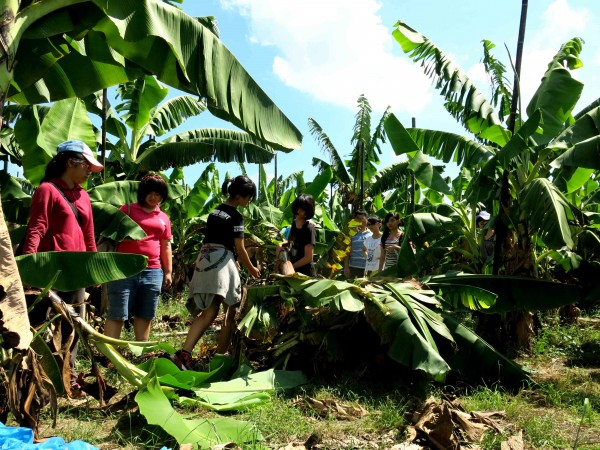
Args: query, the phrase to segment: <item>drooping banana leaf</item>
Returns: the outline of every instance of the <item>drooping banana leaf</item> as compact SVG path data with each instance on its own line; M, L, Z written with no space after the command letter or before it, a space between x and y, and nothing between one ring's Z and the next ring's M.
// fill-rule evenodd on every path
M125 213L118 208L110 204L101 202L93 202L92 209L94 220L94 229L96 234L113 240L119 242L125 240L139 240L145 238L146 234L140 226Z
M127 204L137 202L137 194L139 187L139 181L131 181L118 181L106 183L95 187L89 191L91 202L102 202L110 204L117 207ZM173 183L168 183L169 192L167 201L179 198L186 194L185 188L181 185Z
M432 342L425 337L415 325L410 316L407 308L393 297L384 294L381 299L365 303L365 317L375 332L381 337L382 343L389 345L388 356L413 370L420 370L438 381L443 381L450 369L447 363L440 355Z
M501 146L508 141L510 134L503 126L492 106L482 93L462 70L457 66L432 42L426 37L399 20L394 26L393 36L405 52L416 62L420 62L426 73L432 79L440 93L446 100L446 108L465 128L481 138L489 140Z
M16 259L22 281L24 285L42 288L46 287L59 270L60 274L52 287L59 291L71 291L83 288L133 276L146 268L147 260L146 256L121 253L104 252L39 252L41 253L28 254L17 257Z
M444 323L450 331L456 343L456 350L444 354L445 359L452 368L466 378L475 382L498 383L504 386L516 387L521 386L530 381L529 374L520 366L496 351L486 342L447 313L442 312L441 315Z
M51 1L43 0L31 4L17 15L15 22L21 28L12 30L11 36L21 37L26 32L28 39L8 43L17 51L16 58L19 62L8 96L20 103L42 103L68 97L83 97L104 88L138 78L143 72L156 74L160 80L169 85L194 95L205 97L210 111L216 116L230 122L278 149L287 150L300 147L301 134L251 77L215 34L196 19L162 1L154 0L136 0L119 2L100 0L66 6L59 4L52 8Z
M176 166L186 166L200 162L218 161L224 163L234 162L267 163L273 159L275 151L265 144L245 132L225 129L198 129L183 132L159 142L156 146L144 152L136 161L142 169L161 170Z
M451 283L461 285L468 285L480 288L498 295L495 305L480 311L486 313L503 313L513 311L544 311L575 303L581 299L583 292L580 286L522 277L460 274L458 275L450 275L434 276L427 280L427 285L435 289L438 282L446 285Z
M574 243L572 234L569 223L574 217L572 209L573 207L566 198L551 181L546 178L536 178L526 185L521 193L521 209L527 213L530 226L536 231L546 245L553 249L558 249L566 245L569 248L573 248Z
M573 78L569 70L577 69L583 66L582 61L578 58L584 44L580 38L574 38L563 44L548 66L541 83L526 109L527 115L531 117L535 110L539 109L542 115L543 131L541 135L534 135L533 138L538 145L547 143L563 130L565 125L573 121L572 112L583 90L583 83Z

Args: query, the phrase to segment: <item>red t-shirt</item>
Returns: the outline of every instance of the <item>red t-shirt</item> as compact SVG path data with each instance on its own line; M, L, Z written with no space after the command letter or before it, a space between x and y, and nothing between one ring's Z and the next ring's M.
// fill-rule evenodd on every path
M153 211L149 213L143 210L139 203L133 203L130 205L124 205L120 207L121 211L127 214L144 230L147 235L145 238L137 241L129 240L120 242L117 248L117 252L140 254L148 257L148 268L161 268L160 253L160 245L161 241L170 241L172 238L171 225L168 216L157 207Z
M36 190L33 196L30 211L30 218L23 248L24 254L48 251L96 251L93 220L90 198L88 194L78 183L71 189L60 179L52 179L51 181L61 188L67 197L78 210L81 221L81 227L74 213L68 202L62 195L57 187L47 182L43 182Z

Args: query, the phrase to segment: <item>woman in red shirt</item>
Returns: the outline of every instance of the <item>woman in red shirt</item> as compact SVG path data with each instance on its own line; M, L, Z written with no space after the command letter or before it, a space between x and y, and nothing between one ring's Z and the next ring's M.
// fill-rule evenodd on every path
M58 144L57 153L47 165L44 177L33 195L27 232L23 244L23 254L51 251L96 251L93 220L90 198L81 185L86 181L91 172L99 172L104 168L94 157L89 147L82 141L72 140ZM84 289L74 291L57 293L65 302L75 305L79 313L83 313ZM61 323L63 342L71 335L71 327L64 319ZM74 367L77 350L78 337L76 335L71 348L70 363Z
M155 316L162 285L169 289L172 278L172 257L171 242L172 236L170 220L159 206L168 196L168 187L164 179L159 174L148 174L141 179L137 194L138 202L124 205L119 209L131 217L146 233L146 237L137 241L130 240L119 243L117 252L138 254L147 256L148 260L146 269L134 276L108 283L108 308L104 334L110 337L119 338L125 320L134 316L134 332L136 341L147 341L150 335L151 323Z

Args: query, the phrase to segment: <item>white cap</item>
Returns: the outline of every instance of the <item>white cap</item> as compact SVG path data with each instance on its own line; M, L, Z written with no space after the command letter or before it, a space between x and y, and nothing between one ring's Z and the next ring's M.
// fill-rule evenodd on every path
M57 148L57 153L68 151L79 153L81 153L85 160L89 163L91 172L99 172L103 170L103 166L94 156L90 148L83 142L79 140L71 140L60 143Z
M489 213L486 211L481 211L476 217L476 221L480 220L478 219L486 220L486 221L490 219L490 213Z

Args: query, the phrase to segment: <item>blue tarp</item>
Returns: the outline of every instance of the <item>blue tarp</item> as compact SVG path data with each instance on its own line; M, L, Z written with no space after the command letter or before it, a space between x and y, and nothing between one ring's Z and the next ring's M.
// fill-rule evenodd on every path
M83 441L78 440L67 443L60 437L53 437L41 443L33 444L33 432L31 429L22 427L8 427L0 422L0 450L13 450L11 449L33 450L98 450L97 447L91 445Z

